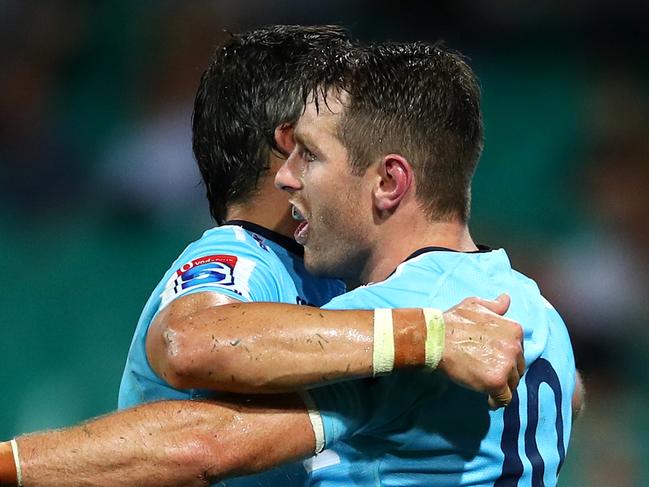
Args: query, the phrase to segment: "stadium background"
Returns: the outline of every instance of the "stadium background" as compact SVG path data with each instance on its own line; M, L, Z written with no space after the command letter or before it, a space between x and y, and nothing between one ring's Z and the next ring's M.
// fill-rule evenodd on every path
M475 180L472 231L477 241L508 248L515 266L536 278L569 324L588 389L587 411L577 426L560 486L649 486L649 370L648 366L649 250L649 3L632 1L512 2L435 1L212 1L0 1L0 332L0 439L36 429L64 426L114 409L123 362L140 309L165 269L189 240L195 239L210 223L190 148L189 116L198 79L224 29L237 31L268 23L342 23L363 40L443 40L469 56L483 87L487 147Z

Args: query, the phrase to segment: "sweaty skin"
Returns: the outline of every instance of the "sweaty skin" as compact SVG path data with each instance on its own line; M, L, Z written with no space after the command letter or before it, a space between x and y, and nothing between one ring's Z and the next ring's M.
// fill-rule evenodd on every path
M325 310L294 305L271 303L220 304L229 300L215 293L198 293L177 299L161 312L152 325L147 336L147 354L154 371L175 388L203 388L240 393L274 393L292 391L336 381L371 376L373 369L373 310ZM518 324L501 316L509 307L509 298L504 296L495 301L468 298L444 314L446 329L445 348L438 369L455 382L490 396L491 407L507 405L525 368L522 352L522 329ZM398 309L392 311L395 323L417 316L423 321L423 314L418 310Z
M166 401L147 404L108 415L71 428L17 437L25 487L207 486L221 479L258 472L283 463L306 457L314 453L315 439L312 425L302 399L296 394L276 395L206 401ZM273 391L306 380L303 373L295 373L284 351L286 334L293 329L287 325L293 318L313 332L327 315L340 316L339 331L322 334L322 330L317 331L319 342L306 335L296 341L295 350L317 348L323 363L331 358L350 365L350 358L329 351L346 345L347 340L340 337L351 333L364 346L358 374L371 370L371 341L372 313L367 311L329 311L268 303L216 305L222 298L207 296L196 295L199 302L179 299L176 307L170 306L168 314L177 318L179 324L196 324L198 330L204 329L227 342L226 350L242 349L249 335L259 337L259 321L266 320L270 329L286 327L277 334L284 339L263 344L252 340L241 364L258 363L252 358L269 346L278 354L271 367L261 367L250 376L263 376ZM518 381L511 378L522 373L519 325L497 315L506 311L509 305L508 297L495 301L468 299L444 313L447 322L446 347L439 368L459 383L481 388L502 404L508 401ZM226 322L214 327L214 312L225 320L228 313L239 323L235 338ZM195 309L204 298L206 319L188 319L186 311ZM172 333L177 341L173 353L182 355L183 326ZM211 360L211 342L204 340L210 346L201 348L201 340L189 345L204 351L206 360ZM492 376L476 374L476 370L498 370L502 364L499 383ZM414 316L413 310L398 310L394 313ZM209 380L226 381L223 377L208 375ZM478 329L482 335L491 337L488 341L475 335ZM341 377L355 372L344 367ZM467 344L471 344L472 356L466 353ZM220 364L224 362L223 354L216 354ZM192 332L187 335L194 338L202 334ZM242 347L231 345L238 340ZM352 332L350 323L357 327Z
M305 457L313 453L315 438L310 421L301 399L295 395L273 395L242 402L240 396L235 403L227 400L194 402L184 401L168 401L149 404L109 415L72 428L20 437L18 441L25 487L156 486L205 486L220 479L257 472L281 463ZM518 325L511 323L498 327L492 322L476 323L475 316L485 316L484 308L503 313L509 305L508 299L492 302L474 299L464 301L446 313L446 320L457 324L447 328L446 350L440 366L448 375L460 379L459 370L475 385L473 374L479 362L487 355L478 353L470 356L463 351L474 329L508 329L514 336L520 332ZM259 313L272 323L271 316L282 317L284 322L290 322L286 307L296 314L304 314L305 308L259 303L258 305L240 304L204 308L207 314L229 310L241 323L238 336L244 337L247 329L255 333L254 317L248 327L240 312ZM321 323L320 313L345 315L370 312L336 312L313 309L309 310L316 323ZM290 367L281 360L277 360L271 374L282 377ZM361 335L361 341L367 341L372 324L368 321ZM476 361L460 366L455 356ZM513 388L515 384L505 383L497 385L501 390ZM336 347L335 333L325 337ZM315 345L325 356L328 346ZM251 343L251 354L256 353L257 344ZM512 347L502 349L515 357ZM201 323L193 318L180 323ZM269 306L282 313L269 313ZM357 325L363 330L362 315ZM342 325L349 327L349 321L342 320ZM514 368L522 366L514 361ZM366 360L372 363L370 353Z
M301 399L295 395L259 398L253 401L166 401L153 403L122 411L67 429L24 436L17 439L21 458L24 487L204 487L225 478L258 472L280 463L307 457L313 453L315 441L313 430Z
M262 470L277 464L309 456L313 452L315 440L310 421L300 398L295 395L275 395L242 402L216 401L166 401L148 404L102 417L71 428L23 436L18 438L25 487L205 487L221 479ZM582 387L577 387L572 409L581 409ZM3 443L0 447L10 451L9 443Z

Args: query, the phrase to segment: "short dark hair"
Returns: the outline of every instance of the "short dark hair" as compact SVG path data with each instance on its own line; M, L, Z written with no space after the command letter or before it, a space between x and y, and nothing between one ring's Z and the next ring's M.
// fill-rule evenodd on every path
M232 36L218 48L210 65L202 76L195 100L192 124L193 132L193 149L205 186L212 216L219 224L224 222L228 203L245 202L256 190L260 175L269 168L270 150L278 150L273 135L276 127L285 123L295 123L303 108L303 97L300 89L301 63L312 51L333 47L344 50L349 42L347 32L340 26L297 26L275 25Z
M352 171L361 174L384 154L401 153L412 165L415 172L418 199L432 220L445 221L458 217L465 222L469 219L471 182L483 145L483 124L480 103L480 90L476 77L461 55L438 44L418 42L383 44L356 49L345 54L324 53L324 59L317 59L320 70L316 79L316 101L333 88L342 98L345 108L338 126L338 136L348 151ZM303 87L313 89L312 80Z

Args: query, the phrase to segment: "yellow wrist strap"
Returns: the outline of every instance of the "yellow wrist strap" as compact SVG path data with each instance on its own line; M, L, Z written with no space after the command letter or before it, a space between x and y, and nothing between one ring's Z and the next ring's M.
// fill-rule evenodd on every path
M431 308L423 308L422 310L426 321L427 335L425 346L425 368L432 371L436 369L442 357L445 343L445 326L443 314L442 310Z
M393 324L392 309L374 309L374 335L373 358L373 376L388 374L393 371L395 358L395 350Z

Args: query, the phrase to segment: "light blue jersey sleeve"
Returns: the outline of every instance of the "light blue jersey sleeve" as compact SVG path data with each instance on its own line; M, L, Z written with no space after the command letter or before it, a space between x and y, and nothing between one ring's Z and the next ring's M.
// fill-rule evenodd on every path
M187 247L168 272L164 286L160 293L160 310L176 298L198 292L214 291L242 301L267 301L278 302L283 300L282 292L287 284L286 273L283 269L278 269L279 261L269 248L253 238L243 229L237 226L226 226L206 232L202 238Z
M186 390L175 389L158 376L149 364L146 354L146 338L150 324L158 313L176 299L200 292L216 292L241 301L296 303L298 296L294 281L274 250L263 241L239 226L227 225L209 230L198 240L189 245L174 262L156 287L144 308L133 337L119 391L119 409L157 400L180 399L185 400L217 396L214 391L196 389ZM301 464L291 464L257 475L227 480L216 485L232 487L264 487L292 485L300 485L304 482L305 471Z
M254 238L242 228L234 226L223 226L205 232L201 238L187 247L167 271L147 302L137 325L126 362L119 393L119 408L131 407L144 402L166 399L187 399L209 395L208 391L194 390L180 390L173 388L158 376L149 364L146 354L146 339L150 325L160 311L175 299L199 292L216 292L241 301L262 301L296 303L297 292L291 277L273 251Z

